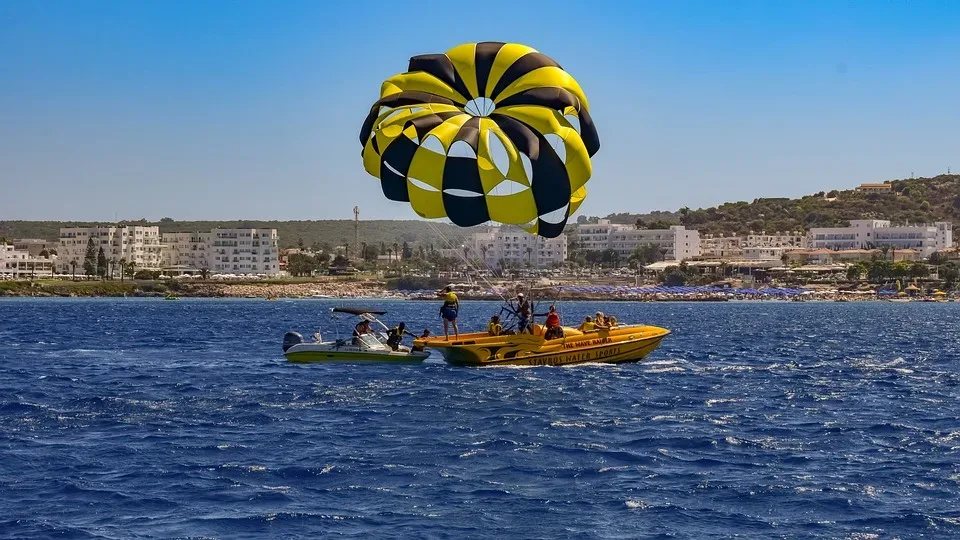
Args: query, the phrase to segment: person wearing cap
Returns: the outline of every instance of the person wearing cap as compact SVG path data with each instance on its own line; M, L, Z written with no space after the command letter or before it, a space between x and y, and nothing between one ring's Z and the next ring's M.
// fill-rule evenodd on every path
M449 341L449 324L452 323L455 335L455 339L459 339L459 334L458 330L457 319L459 308L459 303L457 295L453 292L452 287L448 285L443 292L444 302L440 309L440 316L443 320L444 326L445 340Z
M533 312L529 301L525 297L522 292L517 294L518 305L516 310L518 319L518 333L522 333L527 332L531 313Z

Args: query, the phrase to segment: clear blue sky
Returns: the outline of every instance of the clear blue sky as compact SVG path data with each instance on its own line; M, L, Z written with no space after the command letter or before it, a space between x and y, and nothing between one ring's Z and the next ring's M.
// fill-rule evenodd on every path
M578 79L587 94L602 141L583 214L706 206L761 196L793 196L871 181L960 170L960 2L723 1L619 2L406 2L64 1L0 1L0 219L104 220L171 217L177 219L347 219L356 204L365 218L415 218L408 205L385 200L375 179L363 171L357 134L382 80L403 70L410 55L443 51L462 42L490 40L527 43L554 58Z

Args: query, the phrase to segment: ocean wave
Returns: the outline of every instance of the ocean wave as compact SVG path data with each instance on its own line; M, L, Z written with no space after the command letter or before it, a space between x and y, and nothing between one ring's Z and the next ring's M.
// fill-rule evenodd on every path
M681 305L630 303L594 307L676 330L644 363L618 365L598 364L573 368L467 369L436 363L413 366L289 365L279 353L279 338L333 305L302 301L282 305L209 300L184 303L138 302L21 302L16 318L0 307L0 327L6 339L23 345L0 349L0 491L0 537L150 537L613 537L756 537L954 536L960 534L955 504L960 497L960 472L954 464L960 437L951 405L960 399L960 358L944 345L960 339L960 306L941 305L936 318L926 318L925 306L895 306L898 325L926 330L905 334L889 327L891 312L885 305L762 304L762 320L755 304ZM432 328L418 302L393 302L386 317ZM463 327L486 322L469 311L485 304L465 303ZM79 322L98 320L113 333L86 332ZM38 328L58 337L38 347Z

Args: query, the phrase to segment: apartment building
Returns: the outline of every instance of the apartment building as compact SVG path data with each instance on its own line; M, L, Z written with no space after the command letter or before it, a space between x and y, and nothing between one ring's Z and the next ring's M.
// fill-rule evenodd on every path
M915 249L922 258L927 258L937 250L949 248L953 246L952 229L952 222L937 222L931 225L906 225L892 226L888 220L852 220L849 227L812 228L809 233L809 247L813 249L822 249L839 250L872 248Z
M162 264L161 255L162 248L159 228L155 226L97 226L60 228L57 267L60 273L68 273L72 271L72 262L76 262L77 266L81 267L85 259L88 242L92 239L97 251L102 248L108 261L118 262L122 259L128 263L132 263L139 269L159 270Z
M227 229L218 228L211 231L207 246L207 259L212 265L209 269L215 273L276 275L280 272L279 263L278 233L276 229L259 229L255 228Z

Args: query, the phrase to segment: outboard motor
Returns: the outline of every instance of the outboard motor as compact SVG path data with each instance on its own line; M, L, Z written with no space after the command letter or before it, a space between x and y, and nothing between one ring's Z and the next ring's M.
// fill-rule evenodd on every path
M284 353L286 353L288 349L295 345L300 344L304 342L302 335L296 332L288 332L284 335L282 347Z

